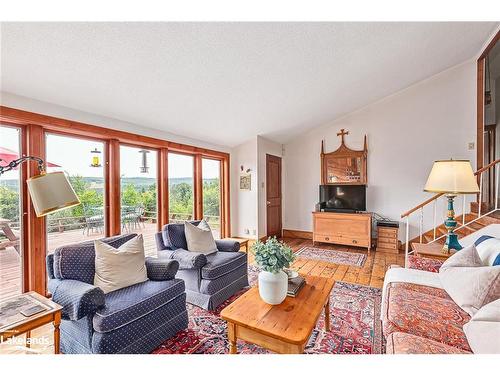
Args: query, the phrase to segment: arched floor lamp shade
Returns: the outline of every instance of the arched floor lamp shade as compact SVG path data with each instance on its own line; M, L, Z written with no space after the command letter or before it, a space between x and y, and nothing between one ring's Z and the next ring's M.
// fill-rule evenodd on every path
M0 165L0 175L15 168L24 161L32 160L37 162L40 174L27 180L28 188L37 217L41 217L54 212L78 205L80 202L70 183L63 172L58 172L46 173L43 164L43 160L39 158L30 156L26 156L12 161L4 166Z

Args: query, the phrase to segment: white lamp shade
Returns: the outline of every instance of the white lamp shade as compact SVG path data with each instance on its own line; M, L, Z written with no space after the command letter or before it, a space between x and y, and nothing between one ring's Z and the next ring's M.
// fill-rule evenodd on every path
M423 191L441 193L456 194L479 193L479 188L469 160L442 160L434 162L433 166Z
M50 213L81 204L72 187L63 172L54 172L52 173L43 173L27 180L28 188L37 217L45 216Z

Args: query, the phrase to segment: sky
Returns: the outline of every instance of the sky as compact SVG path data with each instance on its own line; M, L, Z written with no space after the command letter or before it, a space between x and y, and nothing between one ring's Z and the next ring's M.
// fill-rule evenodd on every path
M87 177L103 177L103 168L90 167L92 155L91 150L97 149L101 152L100 156L102 165L104 155L103 151L104 143L57 135L49 134L46 141L47 149L47 161L62 166L62 168L49 168L49 171L63 170L72 175L78 174ZM157 166L157 152L151 151L147 154L149 169L149 173L140 173L139 169L141 165L142 156L139 152L140 148L121 146L120 159L121 168L120 174L125 177L143 177L156 178ZM193 158L185 155L169 154L169 177L174 178L193 177ZM16 129L5 127L0 127L0 146L19 153L19 135ZM203 178L219 178L219 161L203 159ZM3 174L0 179L12 179L18 176L17 170Z

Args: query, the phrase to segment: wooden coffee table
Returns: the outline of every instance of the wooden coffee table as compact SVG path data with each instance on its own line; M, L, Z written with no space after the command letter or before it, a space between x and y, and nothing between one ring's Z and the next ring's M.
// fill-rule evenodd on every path
M258 287L253 287L235 301L221 311L221 317L228 322L228 336L230 343L230 354L238 353L236 343L238 338L278 353L291 354L303 353L305 347L323 309L325 313L325 329L330 331L330 316L329 297L335 282L331 277L304 276L306 283L295 298L291 297L286 297L285 301L279 305L269 305L260 299Z

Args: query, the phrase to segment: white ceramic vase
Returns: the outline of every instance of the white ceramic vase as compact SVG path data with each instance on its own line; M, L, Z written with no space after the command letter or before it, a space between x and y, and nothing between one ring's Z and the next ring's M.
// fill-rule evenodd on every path
M284 301L286 297L287 293L288 285L288 277L286 273L281 270L277 273L273 273L265 271L260 271L258 278L258 283L259 293L262 300L267 303L273 305L277 305Z

